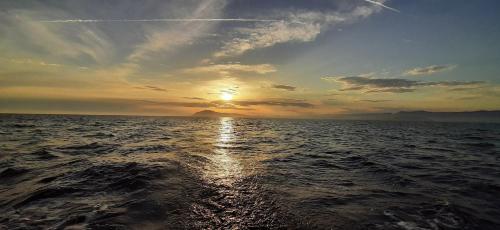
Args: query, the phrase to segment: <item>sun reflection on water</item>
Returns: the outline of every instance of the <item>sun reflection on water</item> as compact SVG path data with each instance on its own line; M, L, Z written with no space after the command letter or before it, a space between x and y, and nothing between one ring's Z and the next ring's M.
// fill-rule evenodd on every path
M223 117L221 118L220 119L219 136L219 140L218 140L220 144L228 144L234 139L233 126L233 118L227 117Z
M236 137L234 127L233 128L234 119L229 117L224 117L220 119L219 131L217 140L214 143L213 149L213 153L210 157L212 163L207 171L208 179L216 183L228 185L232 184L242 176L242 168L239 160L234 157L230 151L234 144Z

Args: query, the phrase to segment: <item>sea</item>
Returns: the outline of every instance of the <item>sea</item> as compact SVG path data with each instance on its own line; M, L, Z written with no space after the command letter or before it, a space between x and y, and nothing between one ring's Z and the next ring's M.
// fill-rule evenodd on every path
M5 115L0 115L0 229L319 229L500 229L500 124L387 121L361 121L282 119L107 116L55 115Z

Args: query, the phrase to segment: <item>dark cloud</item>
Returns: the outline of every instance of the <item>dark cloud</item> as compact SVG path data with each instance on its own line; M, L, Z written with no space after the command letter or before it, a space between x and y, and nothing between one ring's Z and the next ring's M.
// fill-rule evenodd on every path
M407 88L414 87L420 83L417 81L402 79L388 79L372 78L366 77L354 76L352 77L347 77L339 78L338 81L348 84L350 87L343 90L357 90L362 89L366 87L379 88Z
M270 99L268 100L244 100L227 102L223 101L216 101L214 102L220 105L222 105L229 104L246 107L253 106L274 106L291 107L310 108L314 107L314 105L310 103L303 100L285 99Z
M204 98L196 97L183 97L184 99L195 100L206 100Z
M262 101L236 101L235 103L242 106L250 106L257 105L272 106L297 107L306 108L310 108L314 107L314 105L310 103L300 100L266 100Z
M218 91L221 93L227 93L233 95L235 95L237 92L237 88L227 88L229 89L225 89Z
M336 79L337 82L344 84L344 88L341 89L341 91L350 91L365 90L366 93L391 92L392 93L404 93L416 91L415 90L420 87L454 87L475 86L484 83L480 81L470 81L468 82L456 81L425 82L412 80L392 78L393 79L380 78L376 78L356 76L350 77L341 77Z
M147 86L137 86L133 88L144 90L150 90L162 92L167 92L168 90L159 87L146 85Z
M337 100L339 99L335 99L329 98L331 99L327 99L323 101L322 102L323 105L338 106L349 104L351 103L347 101Z
M404 93L413 92L417 89L413 88L384 88L382 89L374 89L366 91L368 93L381 93L385 92L390 93Z
M296 89L296 87L287 85L275 84L271 86L273 87L272 88L284 90L291 91L295 91Z
M154 101L142 100L141 102L147 103L150 105L165 106L182 107L186 107L203 108L216 107L217 105L216 103L210 102L184 102L168 101L164 102Z

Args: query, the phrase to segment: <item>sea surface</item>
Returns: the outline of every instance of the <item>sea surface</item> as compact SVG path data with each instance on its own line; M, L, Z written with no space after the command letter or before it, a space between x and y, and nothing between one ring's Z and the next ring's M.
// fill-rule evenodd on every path
M290 229L500 229L500 124L312 120L166 117L32 115L0 115L0 229L259 229L263 228Z

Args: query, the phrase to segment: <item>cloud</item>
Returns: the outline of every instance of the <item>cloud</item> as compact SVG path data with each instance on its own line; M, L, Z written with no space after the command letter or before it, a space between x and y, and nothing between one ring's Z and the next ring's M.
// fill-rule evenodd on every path
M108 40L104 34L90 26L86 25L79 25L69 28L61 26L52 25L33 20L34 17L42 17L46 15L66 15L66 12L53 8L42 10L13 9L0 12L0 33L4 35L0 41L4 43L3 47L7 48L7 52L3 51L8 54L9 52L16 53L24 53L31 57L41 56L45 59L57 59L62 61L75 60L85 60L97 63L106 63L108 60L113 49L113 44ZM52 63L45 62L38 64L49 66L56 66Z
M150 90L163 92L167 92L169 90L166 90L166 89L154 86L146 85L147 86L142 86L136 87L134 88L141 89L145 89Z
M215 107L218 105L212 102L189 102L169 101L157 101L143 100L139 100L142 102L148 103L148 104L164 106L184 107L203 108Z
M420 85L425 86L432 86L451 87L456 87L469 86L473 87L474 86L478 86L484 83L483 81L469 81L463 82L465 81L441 81L439 82L424 82L420 83Z
M184 99L193 100L206 100L204 98L196 97L183 97Z
M430 66L424 67L420 67L408 70L403 73L404 76L415 76L430 75L441 72L451 70L457 67L455 66L457 65L432 65Z
M483 86L474 85L470 86L458 87L449 89L449 91L457 92L466 91L471 91L481 89L485 87Z
M339 91L355 91L364 90L365 93L378 93L383 92L398 93L402 93L413 92L419 88L424 87L452 87L475 86L485 83L480 81L469 81L465 82L461 81L450 81L428 82L419 81L403 79L391 78L379 78L367 77L354 76L350 77L342 77L338 78L328 77L322 78L322 79L330 82L335 81L340 83L344 86Z
M236 36L224 42L222 48L213 54L215 58L238 56L252 50L269 47L273 46L277 44L292 42L310 42L315 40L322 31L340 23L349 23L369 16L378 11L378 7L372 7L364 5L355 5L344 11L333 11L329 12L319 11L310 11L273 13L284 20L264 23L257 23L253 28L242 28L236 29Z
M355 76L351 77L343 77L336 80L345 84L350 87L345 88L342 90L355 90L362 89L366 87L375 88L409 88L414 87L419 82L410 80L402 79L390 79L372 78L366 77Z
M272 88L284 90L289 91L295 91L296 89L296 87L287 85L275 84L271 86L273 87Z
M348 77L344 75L339 75L337 76L331 76L323 77L320 79L328 82L337 82L338 79Z
M171 18L163 18L161 19L72 19L50 20L39 20L39 22L50 23L90 23L113 22L124 22L122 23L131 22L275 22L280 20L264 19L255 19L233 18L177 18L179 19Z
M191 45L201 38L207 36L216 25L214 22L221 22L219 21L197 20L194 19L203 19L218 18L222 15L224 7L226 4L226 0L209 0L205 1L202 1L189 7L188 10L178 10L190 16L191 20L177 20L177 24L164 27L150 26L145 27L145 36L146 40L135 48L135 49L128 57L129 61L138 62L144 60L150 60L155 54L159 53L172 52L179 48ZM169 5L168 9L182 8L182 7L174 5Z
M238 56L250 50L261 48L269 47L279 43L283 43L292 41L303 42L313 41L320 32L321 28L320 24L316 23L310 23L306 24L298 23L293 23L285 21L280 21L260 25L257 27L251 29L247 28L242 28L237 31L241 37L235 38L223 45L222 49L214 54L214 57Z
M384 102L388 102L392 100L361 100L359 101L364 102L377 103Z
M183 70L184 73L193 74L197 74L216 73L224 76L228 76L235 73L241 73L243 72L248 73L263 74L272 73L277 71L273 65L267 64L252 65L234 64L215 64L217 65L200 66L187 69Z
M380 6L384 8L395 12L400 13L400 11L394 8L388 6L384 4L383 5L383 0L382 2L378 2L373 0L363 0L366 2L374 4Z
M11 63L23 65L36 65L50 67L61 67L61 65L60 64L52 63L47 63L44 61L38 61L28 58L20 58L22 59L17 58L13 58L9 60Z
M236 88L230 88L219 90L219 94L223 94L224 93L232 95L236 95L238 92L237 88L239 87L234 87Z
M266 100L251 100L233 101L230 103L241 106L273 106L292 107L310 108L314 107L314 105L310 103L303 100L287 99L268 99Z
M370 93L405 93L417 91L416 90L415 88L383 88L381 89L372 89L365 92Z
M314 107L314 105L303 100L285 99L268 99L264 100L244 100L228 101L218 100L207 102L180 102L174 101L164 102L144 100L141 101L150 104L161 105L166 106L183 107L206 108L219 108L234 109L238 109L249 110L245 107L258 106L270 106L291 107L310 108Z

